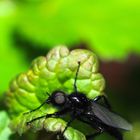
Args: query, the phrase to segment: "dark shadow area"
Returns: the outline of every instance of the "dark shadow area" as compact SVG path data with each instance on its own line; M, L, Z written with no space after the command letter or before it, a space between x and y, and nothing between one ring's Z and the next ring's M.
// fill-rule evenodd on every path
M44 46L46 47L39 45L41 44L34 43L30 40L21 34L18 30L14 30L12 35L13 37L14 46L18 49L22 51L26 56L30 63L34 58L35 58L39 56L45 56L49 50L49 47Z
M126 61L122 62L101 62L100 69L101 73L102 73L106 80L106 86L105 91L108 96L109 100L113 106L116 112L121 112L124 117L129 119L131 120L135 120L139 121L140 115L140 109L139 111L140 105L140 62L140 57L135 55L131 55Z

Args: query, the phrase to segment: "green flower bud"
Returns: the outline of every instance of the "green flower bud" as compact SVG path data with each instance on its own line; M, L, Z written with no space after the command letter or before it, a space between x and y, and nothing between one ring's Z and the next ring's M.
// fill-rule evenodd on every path
M34 60L29 70L28 71L17 76L11 83L9 88L7 92L6 101L9 111L11 118L11 129L21 134L30 129L37 131L44 128L48 131L57 132L63 131L67 123L61 118L56 118L40 119L34 122L30 126L26 125L26 121L27 122L33 118L35 118L50 113L54 113L57 109L50 105L45 105L40 109L34 112L27 114L23 114L28 111L36 108L48 98L46 92L50 94L56 90L61 90L68 94L72 93L74 89L74 81L79 61L81 62L77 80L77 85L78 91L84 93L88 98L93 99L97 96L103 94L104 87L105 85L105 81L102 75L98 71L98 62L96 57L94 53L90 51L82 49L77 49L70 51L64 46L58 46L53 49L48 53L46 57L44 56L39 57ZM76 140L80 139L85 140L85 137L83 133L71 127L70 127L65 131L64 136L69 140Z

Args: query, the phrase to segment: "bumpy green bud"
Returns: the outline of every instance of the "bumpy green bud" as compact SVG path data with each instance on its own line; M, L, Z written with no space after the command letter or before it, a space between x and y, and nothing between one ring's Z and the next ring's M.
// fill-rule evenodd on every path
M60 118L55 118L41 119L34 122L30 125L26 125L26 122L34 118L47 114L55 112L57 109L50 105L45 105L40 109L34 112L27 114L23 114L23 113L36 108L44 101L48 98L47 91L50 95L54 90L61 90L68 94L72 93L74 89L73 85L78 65L78 61L80 61L80 69L78 74L77 85L78 91L84 93L88 98L92 99L99 95L103 94L104 84L105 86L105 81L102 75L98 71L98 62L96 57L94 53L90 51L82 49L77 49L70 51L64 46L58 46L53 49L48 53L46 57L42 56L35 59L32 63L30 69L26 72L19 75L11 82L9 90L7 92L6 99L6 103L9 109L9 113L11 117L11 129L14 131L18 131L19 135L30 129L37 131L44 128L48 131L57 132L63 131L66 125L66 122ZM69 140L85 140L85 136L79 131L71 127L70 127L65 131L64 136Z

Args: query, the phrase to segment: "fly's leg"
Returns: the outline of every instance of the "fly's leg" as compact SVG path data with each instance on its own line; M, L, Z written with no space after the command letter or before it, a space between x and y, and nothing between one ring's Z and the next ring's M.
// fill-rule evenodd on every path
M85 123L90 125L91 126L96 129L96 132L92 134L88 135L86 135L86 139L88 140L92 140L90 139L94 140L92 139L99 135L105 131L103 126L99 123L97 119L95 117L92 121L92 123L89 121L85 120L81 118L79 118L77 119Z
M29 125L35 121L40 119L43 118L57 118L63 115L68 112L68 109L63 109L65 110L62 110L58 112L52 113L54 114L49 114L45 115L35 118L28 122L27 121L27 125ZM59 133L58 132L57 139L60 140L66 140L63 136L64 133L69 126L70 124L73 120L70 120L67 124L67 125L64 130L61 134Z
M64 139L64 136L63 136L65 132L70 125L75 119L75 117L72 117L68 122L65 128L62 133L58 135L58 139L61 140L59 139Z
M59 117L59 113L57 112L53 114L49 114L45 115L35 118L28 122L27 121L27 125L29 125L35 121L40 119L43 118L55 118Z
M104 132L104 129L101 127L96 128L97 130L98 131L94 133L86 136L86 138L87 140L91 140L92 138L92 140L97 136Z
M42 118L57 118L67 113L68 111L69 113L69 109L68 108L64 108L64 109L59 111L52 114L49 114L45 115L35 118L28 122L27 121L27 125L31 124L33 122Z
M115 140L123 140L123 138L122 134L117 128L109 127L106 126L106 131L111 135L117 139Z
M96 102L97 102L102 99L103 99L103 101L106 106L109 110L111 110L111 106L107 99L104 95L100 95L100 96L95 97L93 101Z
M75 117L71 118L68 122L67 125L63 131L62 134L63 136L64 133L70 125L75 119Z
M25 114L23 115L28 114L35 111L39 109L44 105L46 104L46 101L44 102L38 107L28 112L22 113Z

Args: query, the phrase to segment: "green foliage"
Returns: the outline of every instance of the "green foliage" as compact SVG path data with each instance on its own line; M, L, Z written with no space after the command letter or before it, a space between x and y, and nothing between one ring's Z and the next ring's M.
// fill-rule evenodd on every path
M15 6L9 1L1 1L0 4L0 67L1 65L0 70L0 97L2 96L4 91L8 88L8 84L11 79L12 78L18 73L21 71L25 70L27 67L27 62L25 61L24 54L22 54L22 52L14 47L14 45L12 39L12 28L14 28L15 22Z
M87 1L83 0L74 1L76 0L48 0L46 1L31 2L27 2L18 3L18 28L22 35L25 36L34 43L43 44L47 44L41 46L53 46L59 44L69 44L67 45L75 44L81 41L81 40L87 43L90 47L95 52L103 59L121 59L126 57L130 53L140 53L140 41L139 37L140 31L140 0L129 1L125 0L109 1L111 0L102 1L104 0L97 1L91 0Z
M66 0L35 0L37 1L29 0L17 0L9 1L1 0L0 3L0 60L0 67L1 65L0 74L1 79L0 94L1 97L8 84L8 81L16 74L26 69L28 65L26 64L28 63L25 57L26 53L19 49L18 48L22 46L16 46L13 42L13 35L14 29L18 30L20 35L28 40L34 44L39 44L34 46L42 47L51 48L55 45L62 44L67 44L70 46L77 44L81 42L85 42L89 48L93 50L98 56L104 60L109 59L109 60L116 59L116 60L125 58L130 53L140 53L140 41L139 37L140 31L140 10L139 8L140 4L139 0L129 1L125 0L111 1L110 0L104 1L103 0L97 1L85 1L81 0L77 1L71 0L64 1ZM12 67L12 69L8 69Z
M92 99L99 95L103 92L105 82L104 79L100 73L98 73L98 64L96 56L91 52L87 50L77 49L70 52L65 46L58 46L49 52L46 57L42 56L34 60L29 70L25 73L23 73L18 76L12 81L9 89L7 93L6 101L9 109L9 112L12 118L11 127L13 131L18 131L19 134L21 134L30 128L35 131L42 129L44 127L48 131L52 131L54 132L59 131L63 131L64 127L66 126L66 122L61 119L57 119L53 118L49 119L41 119L34 122L29 126L26 125L26 122L36 117L41 116L44 114L51 113L55 112L57 110L53 106L47 105L40 110L27 114L22 114L37 107L49 97L45 92L51 93L56 90L62 90L68 94L72 93L74 88L73 86L75 75L78 65L78 61L82 62L81 63L80 68L78 75L77 83L78 91L85 93L87 97ZM64 135L67 139L71 140L76 139L85 139L83 134L78 131L73 129L74 128L69 128Z
M4 111L0 111L0 139L3 140L8 140L11 133L11 131L8 126L9 122L9 119L7 113Z

